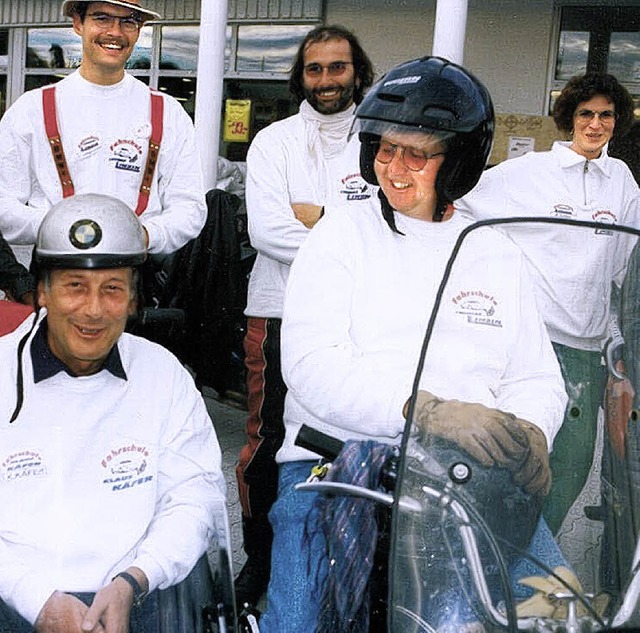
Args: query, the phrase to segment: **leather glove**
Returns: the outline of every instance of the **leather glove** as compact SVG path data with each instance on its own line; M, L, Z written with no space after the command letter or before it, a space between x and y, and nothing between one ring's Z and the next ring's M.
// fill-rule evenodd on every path
M546 437L538 427L511 414L479 404L467 403L454 400L443 400L426 391L418 391L415 412L415 423L423 433L437 436L452 442L486 467L499 466L510 470L515 484L523 487L528 494L544 496L549 493L551 482L551 475Z
M533 576L521 579L519 583L537 590L533 596L518 604L516 608L518 617L543 617L563 620L567 618L568 610L566 600L556 598L555 594L568 594L568 588L554 576ZM555 567L554 572L580 595L583 591L580 582L570 570L564 567ZM591 602L592 607L602 617L605 612L609 602L609 597L605 594L598 594ZM587 610L582 603L577 603L577 617L587 616Z

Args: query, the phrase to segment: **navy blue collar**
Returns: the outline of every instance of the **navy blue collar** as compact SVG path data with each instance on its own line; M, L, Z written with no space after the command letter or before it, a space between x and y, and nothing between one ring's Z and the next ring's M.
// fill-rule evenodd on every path
M33 367L34 381L36 383L51 377L63 371L73 377L77 377L67 365L54 355L49 346L47 340L48 323L45 316L33 339L30 348ZM127 380L127 376L122 364L117 344L113 346L105 360L101 369L105 369L116 377Z

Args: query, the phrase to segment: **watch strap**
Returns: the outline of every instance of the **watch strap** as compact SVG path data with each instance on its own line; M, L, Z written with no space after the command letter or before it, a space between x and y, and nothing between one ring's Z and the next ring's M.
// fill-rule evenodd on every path
M135 577L131 574L125 571L119 573L114 576L113 580L119 577L123 579L132 587L133 591L133 604L136 606L140 606L147 594L142 587Z

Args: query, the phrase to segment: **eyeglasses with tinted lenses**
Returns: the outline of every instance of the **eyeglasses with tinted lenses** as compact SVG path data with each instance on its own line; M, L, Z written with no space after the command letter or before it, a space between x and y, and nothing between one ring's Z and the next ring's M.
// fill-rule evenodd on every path
M311 63L305 66L304 65L304 70L307 75L311 77L320 77L325 69L328 71L329 76L339 76L344 73L349 65L352 65L352 62L340 61L335 61L327 65L323 65L316 63Z
M599 112L588 109L581 109L576 112L576 118L580 121L586 123L591 122L596 115L599 119L603 124L610 124L614 122L616 118L616 113L612 110L604 110Z
M382 164L390 164L399 149L400 155L403 159L404 164L410 171L420 171L425 167L429 159L438 156L444 155L444 152L428 153L422 150L412 147L395 144L385 141L381 141L376 154L375 159Z
M101 13L90 14L88 15L97 26L102 30L113 29L117 22L118 22L123 32L133 33L139 31L143 23L140 19L134 16L130 16L122 17L100 12Z

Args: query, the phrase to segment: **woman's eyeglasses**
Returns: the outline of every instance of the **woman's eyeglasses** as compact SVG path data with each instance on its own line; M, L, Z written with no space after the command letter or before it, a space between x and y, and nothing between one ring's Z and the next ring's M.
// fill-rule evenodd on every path
M610 124L614 122L616 118L616 113L612 110L604 110L600 112L588 109L581 109L576 112L576 117L580 122L588 123L592 121L596 115L603 124Z
M123 32L133 33L139 31L143 23L140 19L134 16L121 17L101 12L100 13L88 14L87 17L91 18L94 23L102 30L113 29L118 22Z
M422 150L412 147L395 144L385 141L381 141L376 154L375 159L382 164L388 164L392 161L398 149L405 165L410 171L420 171L425 167L429 159L438 156L444 155L444 152L428 153Z
M342 75L346 70L349 65L352 65L352 62L340 61L336 61L326 65L322 65L318 63L311 63L304 66L304 70L307 75L311 77L320 77L325 69L326 69L329 75L333 77Z

